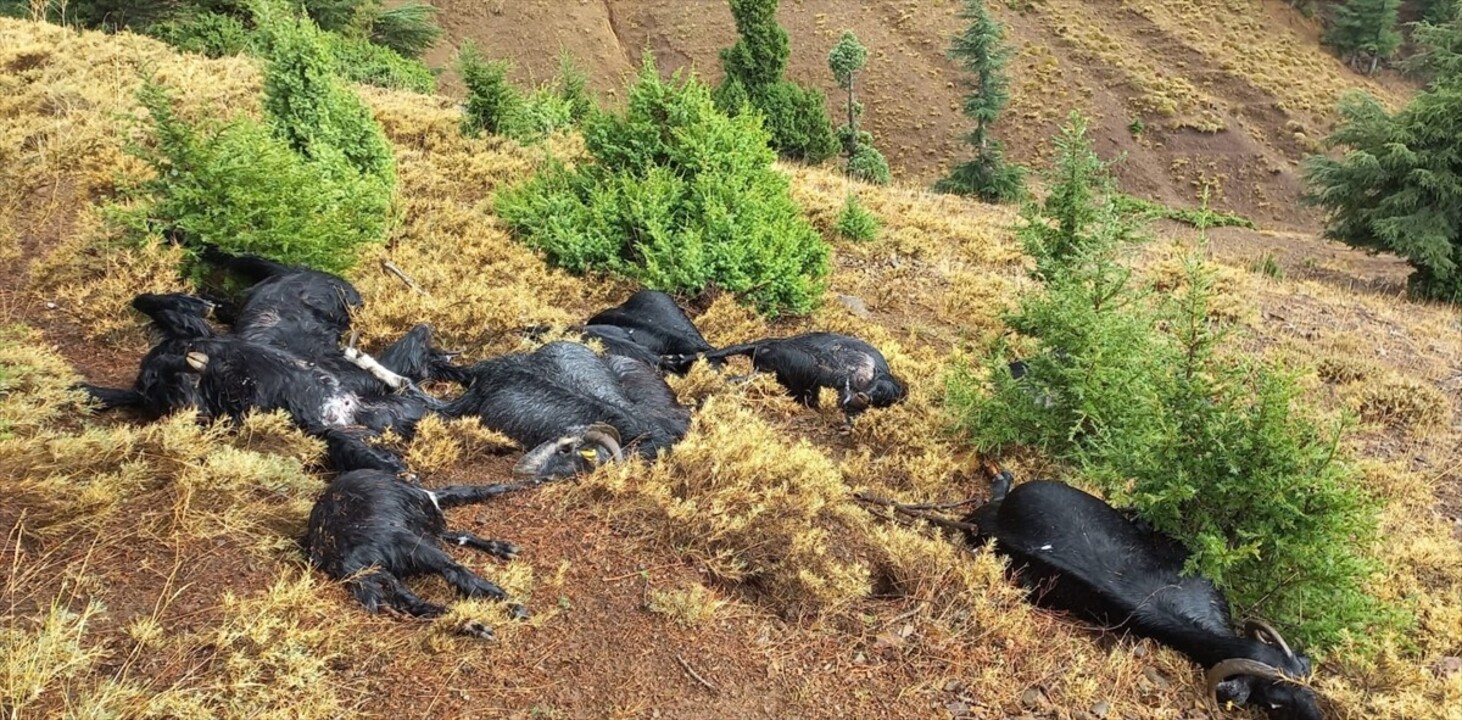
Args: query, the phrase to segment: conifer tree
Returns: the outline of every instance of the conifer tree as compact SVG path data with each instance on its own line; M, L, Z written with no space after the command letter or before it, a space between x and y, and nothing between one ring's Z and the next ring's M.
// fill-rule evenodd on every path
M1343 99L1340 110L1344 119L1326 144L1347 150L1340 159L1317 154L1306 159L1304 171L1311 188L1307 201L1329 211L1326 236L1353 246L1394 252L1406 258L1415 268L1408 282L1413 295L1452 301L1462 300L1462 159L1462 24L1462 19L1454 19L1446 26L1423 25L1415 36L1426 45L1413 63L1432 77L1429 87L1393 116L1374 98L1361 92Z
M965 97L963 110L965 115L975 121L975 128L966 138L977 154L974 159L955 168L949 176L936 183L935 191L977 196L988 202L1001 202L1017 199L1023 191L1024 168L1004 162L1002 145L990 135L990 129L1009 100L1008 79L1004 71L1010 50L1003 42L1003 28L989 16L982 0L967 0L960 17L970 22L966 30L955 37L950 54L974 79L964 81L970 91Z
M856 101L855 92L856 74L866 63L868 52L851 31L845 31L838 42L829 54L829 66L839 86L847 93L846 113L847 123L838 129L838 136L848 160L845 172L850 176L863 180L882 184L888 182L890 174L886 159L872 144L872 134L858 130L858 119L862 113L862 105Z
M825 98L821 91L800 86L785 79L784 74L790 53L788 34L777 22L775 15L780 0L728 0L740 39L732 46L720 52L725 76L712 95L717 105L725 113L734 116L748 105L764 115L764 126L771 135L771 144L782 157L818 163L837 152L838 142L826 113Z
M1353 69L1357 69L1364 58L1369 58L1368 74L1374 73L1380 61L1392 57L1400 47L1402 38L1397 28L1400 0L1348 0L1335 8L1334 20L1324 39L1343 56Z

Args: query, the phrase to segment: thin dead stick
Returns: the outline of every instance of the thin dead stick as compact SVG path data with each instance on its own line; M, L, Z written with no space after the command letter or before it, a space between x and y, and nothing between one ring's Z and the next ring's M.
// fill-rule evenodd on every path
M854 494L857 500L870 504L890 508L898 513L926 521L942 528L978 533L980 528L973 524L949 520L933 513L900 504L894 501L859 492Z
M954 502L940 503L906 504L900 506L911 510L946 510L972 504L979 502L979 499L974 497Z
M429 293L402 270L399 266L388 260L382 260L381 263L383 269L399 278L409 287L420 294L430 297Z
M922 611L924 603L923 601L917 601L918 604L912 609L895 616L884 622L880 626L880 630L885 629L901 621L911 617Z
M678 653L675 658L682 668L694 679L700 684L713 692L719 692L719 689L695 671Z

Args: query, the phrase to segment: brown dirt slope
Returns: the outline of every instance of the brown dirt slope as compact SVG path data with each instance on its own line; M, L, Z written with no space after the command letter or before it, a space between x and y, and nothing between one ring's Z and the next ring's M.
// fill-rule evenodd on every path
M1006 26L1012 47L1012 106L997 130L1018 162L1041 164L1051 136L1071 109L1091 115L1099 150L1106 157L1127 156L1117 172L1127 191L1179 206L1196 206L1207 186L1215 206L1245 215L1263 224L1305 226L1314 219L1296 206L1301 189L1295 165L1332 126L1334 102L1345 89L1362 88L1394 102L1405 94L1405 83L1388 75L1379 83L1354 74L1318 45L1316 25L1279 0L1226 0L1217 4L1186 0L1027 0L988 4ZM838 96L825 56L843 30L851 28L872 51L862 82L866 119L899 178L930 183L963 155L962 75L945 54L951 36L962 27L957 0L786 0L778 16L793 38L789 75ZM514 59L523 83L551 78L560 52L568 52L590 70L596 89L613 96L645 47L654 51L663 73L690 66L709 79L720 78L717 51L735 41L734 23L722 0L434 0L447 33L428 61L447 65L458 43L470 38L492 55ZM461 92L449 69L443 86L450 92ZM1140 118L1146 129L1135 136L1128 127Z
M151 424L87 413L67 386L79 378L125 384L147 337L126 302L141 290L183 287L166 244L121 245L99 206L144 171L123 152L143 70L178 88L182 114L257 112L260 78L252 60L182 57L151 41L0 19L0 259L0 523L0 714L11 717L847 718L1202 718L1197 671L1183 658L1148 643L1118 642L1025 604L994 558L929 531L876 518L850 499L856 489L917 501L983 495L975 458L947 435L941 374L952 355L978 358L983 339L1002 331L997 312L1026 286L1009 211L902 186L860 187L822 169L787 167L797 200L837 250L826 305L811 317L769 325L723 296L695 310L712 343L816 328L856 333L876 343L912 387L906 404L865 416L851 436L838 435L836 412L797 408L766 378L734 386L705 371L676 382L677 392L699 404L694 431L671 455L451 512L452 526L521 543L526 553L509 564L454 551L463 562L503 585L537 614L529 623L508 622L498 604L458 603L444 620L427 625L364 615L342 587L304 568L295 541L323 481L319 446L275 416L252 416L243 428L202 427L185 416ZM1462 650L1462 550L1456 542L1462 328L1453 309L1395 299L1396 266L1289 235L1226 231L1213 248L1222 265L1222 318L1237 322L1252 350L1308 368L1306 402L1326 415L1353 408L1363 425L1346 449L1362 462L1367 485L1386 498L1378 591L1415 611L1418 630L1367 661L1340 650L1319 664L1316 682L1333 718L1454 718L1462 703L1462 673L1445 671ZM452 99L362 89L397 153L401 218L388 246L371 251L351 276L368 302L358 320L368 347L423 321L475 358L520 347L515 327L575 320L627 294L628 286L558 273L509 237L491 210L491 193L578 146L570 136L530 149L496 138L462 138ZM504 480L515 452L471 423L425 423L409 457L430 485ZM830 222L850 189L885 223L880 239L859 245L836 240ZM1181 236L1165 230L1146 257L1146 273L1169 275ZM469 618L497 626L496 643L453 633ZM388 257L428 291L415 294L378 267ZM1249 271L1270 239L1289 249ZM440 582L418 582L429 599L450 599ZM866 314L839 303L840 293L862 299Z

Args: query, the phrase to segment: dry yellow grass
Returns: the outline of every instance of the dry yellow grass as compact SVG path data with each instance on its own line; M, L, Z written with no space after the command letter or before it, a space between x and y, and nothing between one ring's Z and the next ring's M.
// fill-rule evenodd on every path
M1038 712L1066 717L1106 700L1112 717L1171 718L1195 708L1197 673L1182 657L1146 643L1100 646L1086 630L1028 607L995 558L923 528L877 518L851 500L859 488L911 500L959 498L984 491L968 453L945 435L941 374L951 353L973 354L1001 327L998 313L1026 287L1009 211L897 187L858 187L861 199L886 225L875 243L837 245L828 301L813 317L771 326L727 297L717 298L696 320L713 344L815 328L857 333L883 348L895 372L912 381L907 403L862 417L850 438L836 435L837 413L796 407L767 376L737 386L702 368L673 383L682 399L699 404L693 432L666 459L604 469L575 485L543 488L557 523L601 516L653 561L707 570L722 608L711 612L719 638L757 637L776 621L766 667L796 664L794 647L825 649L783 701L802 715L826 716L829 693L882 694L926 700L960 692L977 718L1018 713L1026 689L1039 692ZM388 621L366 620L345 594L304 568L292 543L323 480L311 473L321 448L276 416L256 416L242 429L200 426L182 417L140 427L81 414L69 364L36 333L7 330L0 338L0 493L24 513L7 548L4 641L33 651L0 658L3 701L55 715L331 717L364 710L360 669L383 657L402 664L459 657L486 668L515 652L527 665L553 651L575 614L552 603L569 589L560 558L530 555L485 573L536 610L529 624L508 623L498 603L456 603L431 633L387 632ZM164 247L117 249L95 208L49 206L46 188L72 184L92 199L139 166L122 155L123 120L144 65L181 88L187 113L218 106L252 113L259 80L249 61L182 58L147 40L103 36L0 20L0 175L5 187L13 237L32 238L64 216L68 230L31 269L33 291L85 299L62 309L109 343L140 340L140 324L122 309L136 291L174 287ZM451 101L396 92L363 90L397 150L401 219L388 244L365 257L353 277L368 302L359 319L367 341L379 341L424 321L473 359L522 346L515 329L533 323L565 324L624 297L628 285L553 271L509 237L490 209L492 190L527 175L546 155L571 156L578 148L570 137L530 150L498 139L461 139ZM1411 604L1419 630L1368 662L1342 651L1327 657L1317 681L1339 718L1451 718L1462 704L1462 675L1439 680L1430 668L1462 650L1462 553L1432 509L1436 485L1455 481L1458 429L1443 424L1406 448L1433 458L1432 470L1417 470L1363 442L1353 452L1372 455L1369 479L1389 500L1379 593ZM1222 273L1229 311L1262 345L1301 355L1340 349L1305 328L1307 318L1331 334L1386 330L1366 347L1389 352L1366 360L1433 384L1462 361L1448 310L1346 293L1318 283L1268 280L1234 269ZM251 568L240 577L206 579L217 584L172 588L173 568L161 567L156 594L139 608L108 594L133 568L122 562L138 546L179 558L205 551ZM410 459L429 474L477 472L502 439L464 423L426 422ZM846 180L820 170L788 167L798 201L824 223L846 198ZM489 649L454 632L472 619L496 627L501 641ZM186 590L212 623L199 628L169 607ZM376 266L387 257L428 291L417 295ZM703 608L714 603L689 591L660 598L661 607ZM890 613L866 599L873 592L904 597L910 612ZM1344 401L1317 382L1313 401L1334 408ZM1155 244L1150 270L1161 275L1169 247ZM1284 306L1292 329L1265 319L1275 306ZM1426 412L1456 412L1446 394ZM448 676L412 679L446 691ZM658 633L623 637L625 643L654 642ZM93 598L116 609L91 610Z

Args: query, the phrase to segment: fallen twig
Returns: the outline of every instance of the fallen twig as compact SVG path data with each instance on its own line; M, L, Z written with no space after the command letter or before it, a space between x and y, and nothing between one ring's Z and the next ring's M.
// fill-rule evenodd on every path
M682 668L695 680L700 684L713 692L719 692L718 688L695 671L678 653L675 658Z
M884 622L879 626L879 630L885 629L901 621L909 618L919 613L923 609L924 601L917 601L916 607L893 617Z
M859 492L854 495L855 499L865 503L890 508L898 513L926 521L943 528L975 533L979 533L979 528L974 524L950 520L931 512L921 509L916 506L904 505L891 500Z
M388 260L382 260L381 263L383 269L399 278L410 288L423 295L430 296L430 294L409 276L398 266Z

